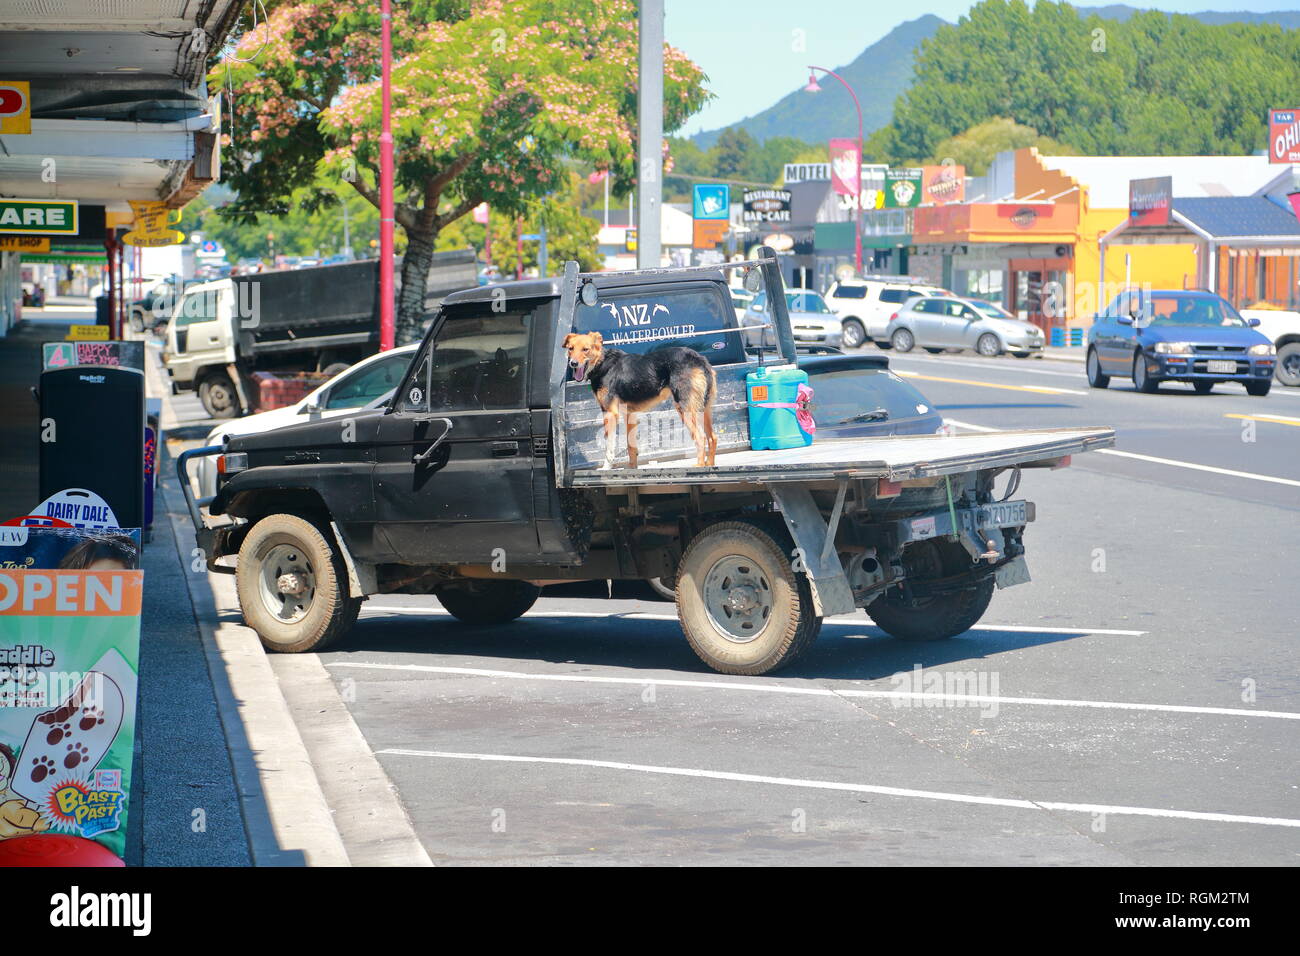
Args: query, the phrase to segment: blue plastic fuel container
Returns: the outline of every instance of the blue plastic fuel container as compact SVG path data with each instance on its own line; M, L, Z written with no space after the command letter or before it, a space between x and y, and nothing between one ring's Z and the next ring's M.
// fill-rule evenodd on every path
M802 423L799 414L799 385L807 386L809 381L806 373L791 365L763 366L745 375L751 449L758 450L785 449L811 445L814 431L805 428L805 423L811 422L811 409L806 411Z

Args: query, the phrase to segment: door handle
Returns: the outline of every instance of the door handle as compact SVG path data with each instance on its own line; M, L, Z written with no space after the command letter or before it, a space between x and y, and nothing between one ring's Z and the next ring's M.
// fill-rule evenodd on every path
M423 463L427 461L433 453L447 437L452 429L453 423L449 418L436 418L425 420L431 422L440 422L445 423L446 428L430 445L423 453L416 455L412 458L413 463Z
M514 441L501 441L492 443L491 448L492 458L502 458L515 456L519 449L518 442Z

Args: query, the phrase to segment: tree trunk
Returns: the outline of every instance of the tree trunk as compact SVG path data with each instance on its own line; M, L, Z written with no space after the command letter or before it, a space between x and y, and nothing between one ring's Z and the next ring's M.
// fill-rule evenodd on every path
M436 234L435 230L419 231L406 228L407 245L402 265L401 284L396 311L396 345L402 345L419 341L423 333L424 304L429 271L431 267Z

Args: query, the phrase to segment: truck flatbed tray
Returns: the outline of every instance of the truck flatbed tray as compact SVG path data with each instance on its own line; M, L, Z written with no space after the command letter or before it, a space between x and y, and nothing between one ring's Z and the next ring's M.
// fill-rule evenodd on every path
M634 470L621 465L612 469L587 468L573 472L570 484L575 487L603 487L673 485L709 485L735 482L758 483L823 480L841 478L863 479L914 480L983 469L1051 462L1078 453L1114 445L1115 430L1103 427L1022 430L947 436L894 436L877 438L820 440L800 448L767 451L741 450L718 454L714 467L697 467L692 461L646 462Z

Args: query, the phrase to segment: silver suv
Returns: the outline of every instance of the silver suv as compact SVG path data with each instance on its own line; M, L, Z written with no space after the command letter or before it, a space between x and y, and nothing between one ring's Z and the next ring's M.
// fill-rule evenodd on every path
M841 320L843 332L843 345L847 348L856 348L871 339L881 348L890 348L888 327L890 318L905 302L916 296L947 295L944 290L911 277L890 277L853 278L835 281L826 292L826 302Z
M1042 330L1033 324L1016 318L999 306L985 300L946 296L915 298L900 308L888 325L891 346L898 352L907 352L917 345L934 354L949 349L972 349L981 355L991 357L1008 352L1022 359L1043 349L1045 342Z

